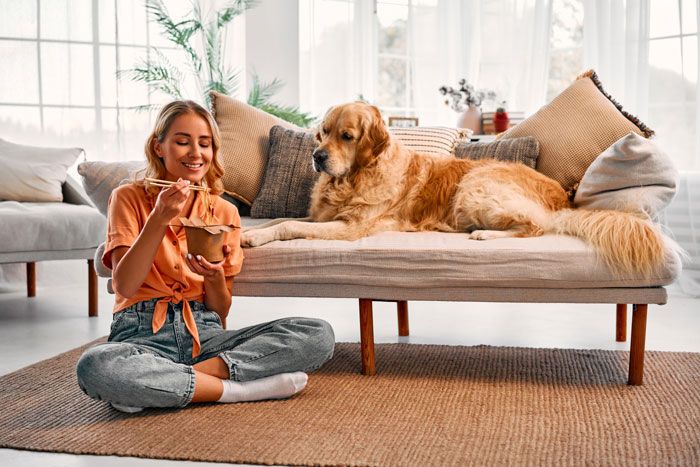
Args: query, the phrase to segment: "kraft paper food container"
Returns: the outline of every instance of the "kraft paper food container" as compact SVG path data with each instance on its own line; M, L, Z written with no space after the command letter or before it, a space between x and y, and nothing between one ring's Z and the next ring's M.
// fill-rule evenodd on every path
M223 232L216 234L212 234L203 227L199 227L193 226L191 227L185 226L188 253L202 256L211 263L215 263L223 260L223 243L224 237Z
M185 229L188 253L195 256L200 255L211 263L221 262L224 258L223 250L224 240L224 233L232 231L236 226L220 225L205 225L199 218L195 218L194 221L186 218L180 218Z

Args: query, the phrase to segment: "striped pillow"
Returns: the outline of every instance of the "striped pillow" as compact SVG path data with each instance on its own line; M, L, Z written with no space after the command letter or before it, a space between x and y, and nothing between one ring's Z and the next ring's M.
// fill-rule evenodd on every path
M415 152L448 156L453 156L457 143L463 140L468 140L471 135L472 131L468 129L443 127L425 127L403 128L393 127L389 129L392 135L400 140L405 147Z

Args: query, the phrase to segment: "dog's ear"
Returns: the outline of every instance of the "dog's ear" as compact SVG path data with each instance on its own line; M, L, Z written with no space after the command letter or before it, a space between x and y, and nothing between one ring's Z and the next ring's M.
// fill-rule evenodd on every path
M389 146L390 136L385 125L379 109L375 106L370 105L369 107L370 115L368 124L365 130L365 136L368 140L368 141L372 155L376 156L382 153Z
M321 133L324 126L330 120L332 120L332 115L336 110L337 106L331 106L326 112L323 118L320 122L315 129L315 138L319 143L322 142L322 135Z

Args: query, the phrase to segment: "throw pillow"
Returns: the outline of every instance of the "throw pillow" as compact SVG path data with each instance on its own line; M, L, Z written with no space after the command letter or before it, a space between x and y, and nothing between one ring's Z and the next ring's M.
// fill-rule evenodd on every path
M62 184L66 181L68 168L74 163L84 150L80 148L57 148L39 147L16 144L0 138L0 200L7 200L23 202L63 202Z
M472 131L464 128L432 127L421 127L405 128L391 127L389 129L391 134L400 140L404 146L411 150L416 152L448 156L453 156L455 152L455 148L460 141L468 140L471 135Z
M290 130L279 126L274 126L270 131L269 138L270 142L267 166L261 190L251 206L251 218L305 217L308 212L311 192L319 174L312 169L311 156L318 143L313 133Z
M499 139L507 139L524 136L534 136L540 144L540 152L537 163L537 170L559 182L565 190L570 190L580 181L584 173L593 160L616 141L631 132L650 137L654 132L636 118L623 110L621 106L611 96L605 92L595 72L590 71L578 77L576 81L550 102L522 122L501 135Z
M535 169L539 152L539 142L533 137L521 137L484 143L472 142L462 142L458 143L455 149L455 156L458 158L477 160L489 158L507 162L519 162Z
M94 204L103 215L107 216L107 208L108 200L114 188L120 185L124 182L132 179L134 173L145 168L146 164L145 161L108 162L96 161L87 161L78 164L78 173L81 175L84 189Z
M650 217L654 217L668 205L675 194L678 182L678 173L669 157L651 140L646 139L634 133L630 133L617 141L592 162L584 174L574 198L575 206L593 209L613 209L629 211L638 211L647 213Z
M218 156L224 168L224 175L222 179L226 192L230 195L250 206L260 190L267 162L267 157L269 146L269 133L271 128L276 125L291 129L301 130L296 126L264 112L245 103L212 91L211 96L213 112L221 133L222 145Z

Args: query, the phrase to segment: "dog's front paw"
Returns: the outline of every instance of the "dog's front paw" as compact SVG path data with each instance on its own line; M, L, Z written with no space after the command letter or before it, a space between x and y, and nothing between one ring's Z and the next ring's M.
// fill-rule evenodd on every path
M490 234L491 234L491 231L485 230L474 230L469 234L469 238L473 240L487 240L493 238Z
M241 232L241 237L240 242L242 247L256 247L270 242L273 240L265 229L259 229L255 230L249 230Z

